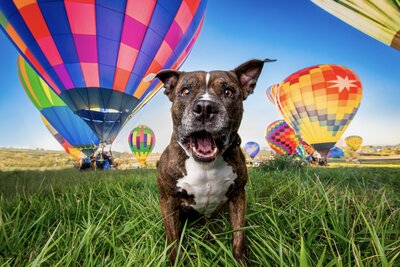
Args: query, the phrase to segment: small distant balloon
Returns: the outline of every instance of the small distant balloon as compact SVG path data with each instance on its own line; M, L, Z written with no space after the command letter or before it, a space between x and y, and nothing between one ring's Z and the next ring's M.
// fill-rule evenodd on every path
M132 130L128 138L128 142L131 150L135 158L138 160L141 167L145 166L146 161L148 157L151 153L155 145L155 141L156 141L154 132L148 126L144 125L140 125Z
M345 138L345 142L347 146L351 148L351 149L355 151L359 149L361 145L363 140L362 137L356 135L352 135Z
M251 142L247 142L244 147L244 150L248 156L252 159L259 153L260 149L260 147L258 143L250 141Z
M339 158L343 156L344 156L344 152L341 148L334 146L336 147L331 148L327 155L328 158Z

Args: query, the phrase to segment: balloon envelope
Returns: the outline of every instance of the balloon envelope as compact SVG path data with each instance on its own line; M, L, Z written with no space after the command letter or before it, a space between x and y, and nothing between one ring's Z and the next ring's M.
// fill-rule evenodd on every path
M300 142L299 138L295 132L284 120L279 120L272 123L267 127L266 132L266 140L273 150L279 154L284 155L293 155L297 153L296 150Z
M341 148L334 146L336 147L331 148L327 155L328 158L339 158L343 156L344 156L344 152Z
M244 147L244 150L249 157L253 159L259 153L260 149L260 147L258 143L250 141L251 142L247 142Z
M347 146L351 148L351 149L355 151L359 149L361 145L363 140L360 136L354 135L353 136L349 136L345 138L345 142Z
M161 84L158 79L150 81L144 79L148 74L156 73L165 68L178 68L184 61L191 50L200 31L204 16L206 0L175 0L141 1L128 0L112 1L101 0L93 1L17 1L5 0L0 2L1 21L6 33L24 56L36 69L40 75L75 113L85 120L101 141L109 144L113 142L123 125L137 109L143 107L160 88Z
M303 146L305 150L307 155L312 155L315 151L315 149L309 144L303 140L300 142L302 146Z
M279 84L275 84L267 88L266 93L266 95L269 101L275 105L276 101L275 100L276 94L279 87Z
M303 69L288 76L280 85L276 98L278 107L285 120L300 136L304 140L311 145L323 155L326 155L330 148L334 146L346 129L358 110L362 96L362 88L360 80L354 72L347 68L337 65L318 65Z
M25 91L29 98L42 115L61 137L68 141L71 146L79 148L89 148L99 144L99 139L82 119L71 111L66 105L37 74L23 58L19 55L17 64L18 66L18 75Z
M155 134L150 128L145 125L140 125L132 130L128 138L128 142L131 150L134 156L139 162L141 166L144 166L147 158L149 156L155 145Z
M345 22L378 40L399 50L400 50L400 2L391 0L372 1L368 0L334 0L336 1L328 0L310 0L328 12Z
M298 146L296 149L296 151L297 155L303 158L305 158L307 155L307 153L304 147L300 142Z

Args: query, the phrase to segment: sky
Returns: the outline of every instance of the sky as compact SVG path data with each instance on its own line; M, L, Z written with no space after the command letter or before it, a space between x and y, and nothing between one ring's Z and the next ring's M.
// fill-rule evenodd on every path
M363 98L358 112L343 136L358 135L363 137L365 145L389 145L400 144L400 52L368 36L326 12L307 0L268 0L250 1L228 0L209 0L207 6L205 21L197 43L181 69L186 71L201 70L230 70L250 59L276 58L278 62L266 64L259 79L254 93L244 103L245 112L239 132L244 142L255 141L266 148L265 129L272 121L283 119L276 107L266 99L265 93L268 86L280 82L292 73L303 68L319 64L339 64L352 69L359 77L363 85ZM16 65L17 51L2 32L0 35L0 116L1 120L0 147L37 148L61 150L62 148L48 131L42 122L39 113L27 97L18 78ZM155 152L160 152L168 145L172 131L172 123L169 110L172 104L164 94L159 93L136 115L126 124L113 144L113 150L129 152L128 140L129 133L136 125L145 124L152 128L156 135Z

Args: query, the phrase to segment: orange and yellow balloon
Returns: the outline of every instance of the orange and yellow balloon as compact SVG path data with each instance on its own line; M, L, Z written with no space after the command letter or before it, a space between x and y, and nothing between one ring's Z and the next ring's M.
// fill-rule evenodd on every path
M361 82L357 75L351 70L342 66L330 64L324 64L306 68L296 72L287 77L280 85L276 98L277 105L286 122L294 129L301 138L325 156L340 138L354 117L359 107L362 96L362 87Z

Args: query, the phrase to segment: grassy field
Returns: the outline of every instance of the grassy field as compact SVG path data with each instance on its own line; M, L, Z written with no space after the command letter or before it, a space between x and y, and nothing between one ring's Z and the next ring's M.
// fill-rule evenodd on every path
M79 172L74 169L46 171L18 171L0 172L0 266L35 266L43 264L47 266L167 266L167 247L159 210L158 195L155 183L156 170L135 170L100 172ZM400 168L354 168L342 167L322 168L286 167L280 163L249 169L247 224L246 229L249 261L255 266L400 266ZM225 215L221 215L201 225L193 224L187 227L181 241L183 254L176 266L236 266L231 250L231 230Z

